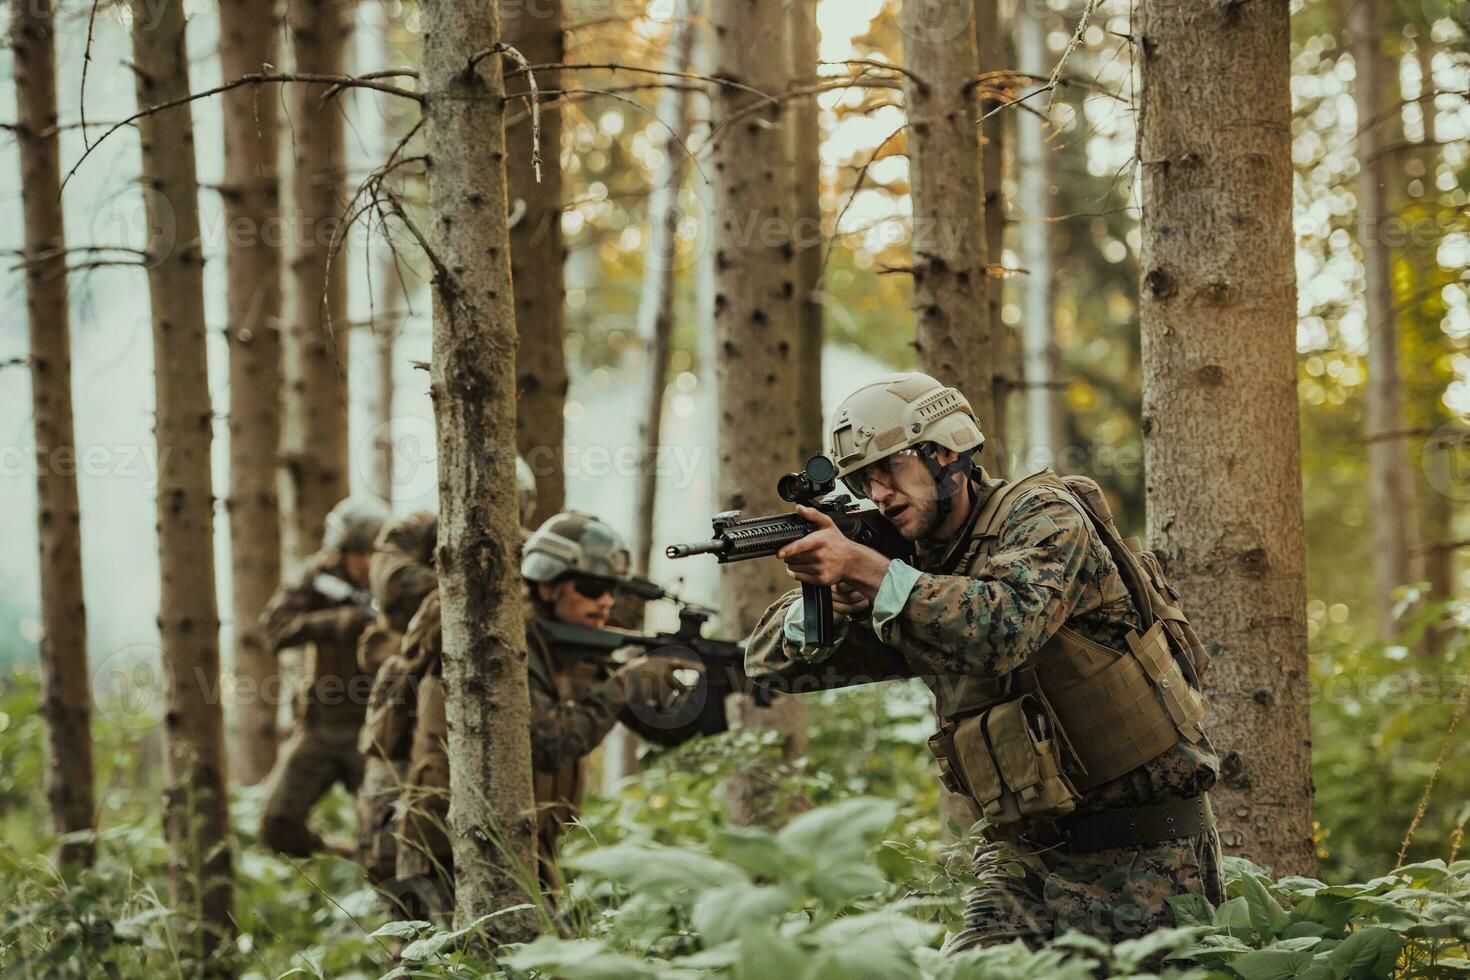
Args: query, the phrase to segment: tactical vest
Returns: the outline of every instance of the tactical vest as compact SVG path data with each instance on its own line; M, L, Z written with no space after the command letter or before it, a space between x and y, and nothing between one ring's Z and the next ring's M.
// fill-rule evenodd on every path
M558 838L563 830L578 814L584 798L586 758L580 757L551 770L533 770L533 788L537 807L537 837L543 877L555 873L553 859ZM555 701L580 701L603 676L595 663L583 660L560 663L534 626L527 631L530 662L528 682L538 686Z
M970 797L992 823L1056 819L1074 810L1082 793L1121 776L1165 753L1181 739L1198 742L1206 703L1197 689L1198 675L1208 665L1206 652L1177 604L1178 595L1164 579L1156 559L1134 539L1122 540L1098 484L1084 477L1060 477L1048 469L995 491L972 521L970 532L946 559L944 572L968 576L994 554L1002 527L1016 506L1042 487L1051 488L1078 507L1114 559L1142 622L1142 632L1130 631L1125 650L1112 650L1063 625L1024 665L1000 679L946 673L925 676L935 695L940 730L930 741L947 788Z

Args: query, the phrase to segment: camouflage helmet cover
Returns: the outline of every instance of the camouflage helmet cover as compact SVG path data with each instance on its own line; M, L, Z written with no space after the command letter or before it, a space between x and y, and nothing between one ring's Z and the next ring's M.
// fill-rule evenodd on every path
M348 498L341 501L329 512L324 522L323 548L332 550L369 553L373 551L375 542L389 516L385 508L375 500L360 498Z
M552 516L532 533L524 545L521 569L523 578L533 582L550 582L567 573L577 573L597 576L617 581L625 581L629 574L630 554L622 538L607 524L588 514L568 511Z
M962 393L925 374L914 372L886 376L857 389L838 406L828 426L828 450L841 478L903 449L930 442L958 453L983 448L984 440L971 405Z
M524 526L529 524L535 512L537 500L537 490L535 476L530 466L523 457L517 456L516 463L518 493L519 497L520 523Z

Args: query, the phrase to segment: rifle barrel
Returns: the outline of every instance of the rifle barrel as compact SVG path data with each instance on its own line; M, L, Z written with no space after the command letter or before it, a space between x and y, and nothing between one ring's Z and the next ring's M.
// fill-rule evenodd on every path
M717 554L723 551L726 543L720 539L713 539L706 542L698 543L669 545L666 549L666 557L673 559L678 559L701 554Z

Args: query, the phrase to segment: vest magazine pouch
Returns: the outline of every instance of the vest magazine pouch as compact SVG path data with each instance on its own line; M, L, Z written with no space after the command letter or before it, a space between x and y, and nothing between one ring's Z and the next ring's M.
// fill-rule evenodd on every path
M1021 817L1033 820L1053 820L1073 812L1079 801L1079 795L1062 770L1061 750L1062 740L1056 721L1042 699L1029 694L992 708L986 715L986 732L994 761L1015 808Z
M1163 704L1180 736L1192 742L1198 742L1203 735L1199 725L1206 711L1205 699L1185 678L1175 658L1165 631L1165 621L1159 620L1145 635L1129 634L1128 643L1131 651L1152 680L1156 694Z
M373 755L390 761L407 758L415 711L415 681L409 661L395 654L383 663L374 680L364 720L358 739L358 750L365 755Z
M987 721L991 710L962 720L954 729L949 763L960 784L960 791L970 796L984 818L994 825L1017 822L1022 816L1014 796L1007 791L986 738Z

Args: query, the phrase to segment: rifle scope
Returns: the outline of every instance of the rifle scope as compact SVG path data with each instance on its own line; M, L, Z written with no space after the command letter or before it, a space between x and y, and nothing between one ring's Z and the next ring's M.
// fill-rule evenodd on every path
M778 481L777 490L782 499L792 503L808 504L813 500L834 490L837 473L837 466L826 455L816 454L809 459L800 473L787 473Z

